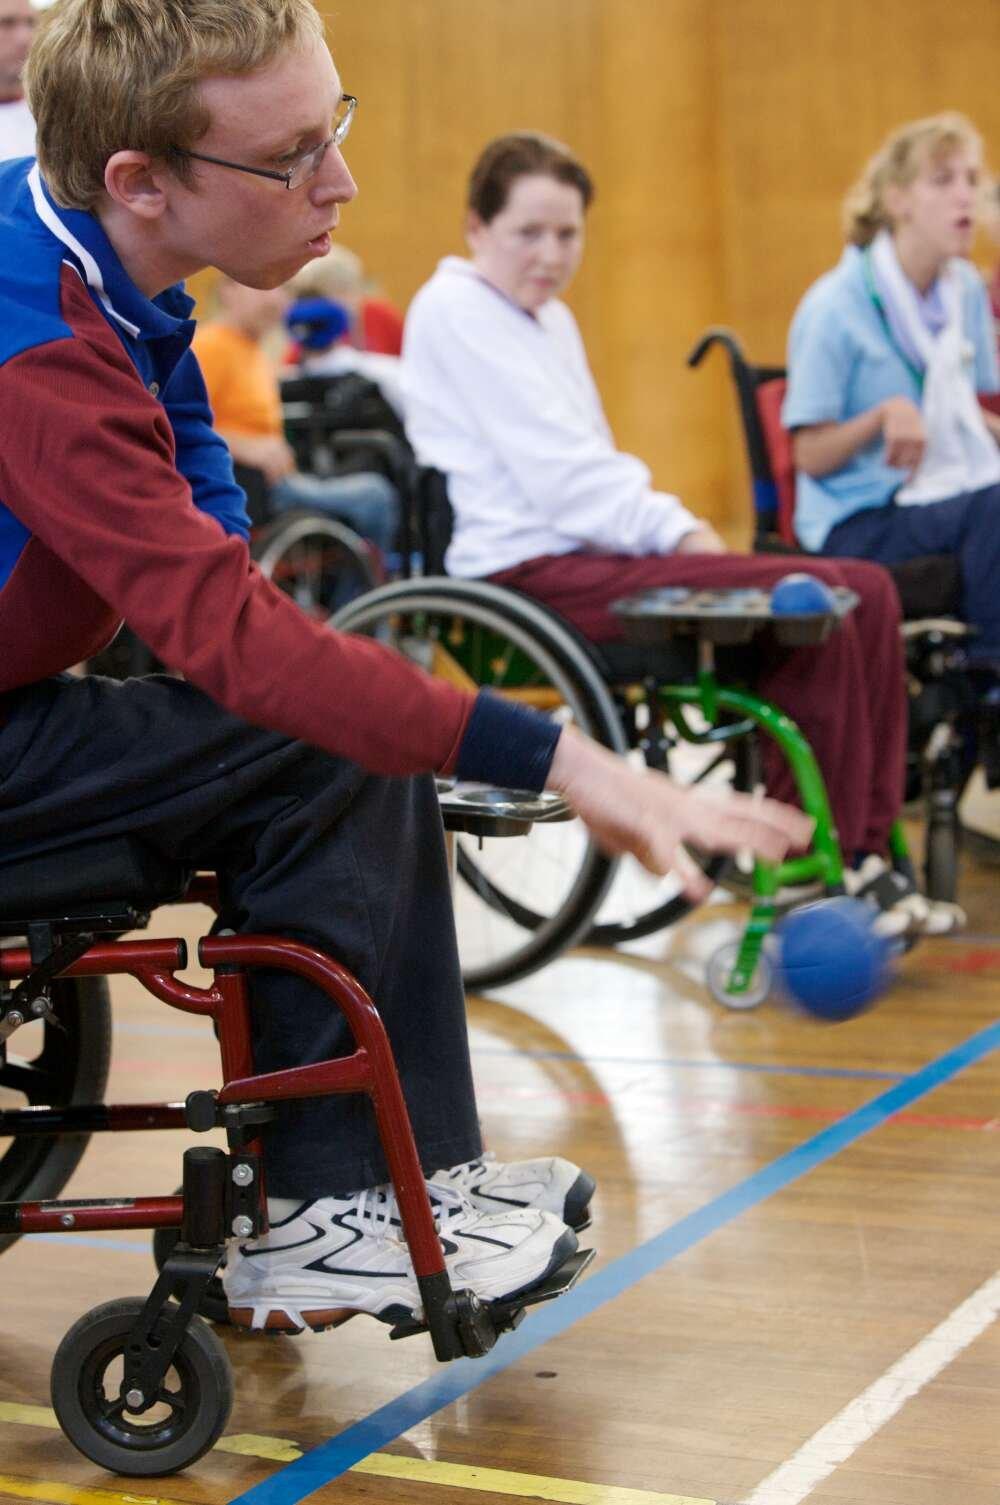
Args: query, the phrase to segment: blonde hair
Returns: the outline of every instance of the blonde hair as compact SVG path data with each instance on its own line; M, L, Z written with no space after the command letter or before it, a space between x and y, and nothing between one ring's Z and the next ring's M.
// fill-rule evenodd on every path
M168 158L180 179L189 181L190 165L171 148L192 148L211 124L198 86L205 76L245 74L268 64L287 47L324 34L322 19L310 0L59 0L42 15L24 73L25 94L37 125L37 156L48 186L61 207L91 209L103 193L106 162L117 150L139 150L155 158Z
M912 182L926 161L937 159L958 149L967 148L982 157L982 143L978 132L966 117L956 112L947 112L907 123L897 129L888 137L845 198L843 212L845 238L857 246L867 246L882 228L891 228L891 220L885 201L887 188L892 185L906 187Z
M295 274L288 284L290 291L298 298L322 297L345 305L352 310L364 295L366 285L363 265L359 256L345 246L335 242L324 257L308 263Z

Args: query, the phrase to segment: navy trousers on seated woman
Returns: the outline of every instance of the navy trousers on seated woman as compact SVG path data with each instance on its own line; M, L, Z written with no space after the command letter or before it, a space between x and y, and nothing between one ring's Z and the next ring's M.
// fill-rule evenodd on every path
M985 489L929 504L905 505L896 504L859 511L831 530L821 551L828 556L864 558L889 566L917 557L949 553L958 556L962 585L961 618L979 631L969 650L971 660L1000 666L1000 484Z

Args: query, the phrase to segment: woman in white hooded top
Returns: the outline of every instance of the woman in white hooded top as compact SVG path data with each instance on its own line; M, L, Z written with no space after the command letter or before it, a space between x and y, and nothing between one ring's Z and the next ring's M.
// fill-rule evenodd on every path
M593 185L585 169L560 142L522 131L487 145L470 175L466 229L470 259L446 258L414 299L407 317L403 351L407 428L420 461L446 473L456 523L446 562L450 573L508 584L548 604L597 644L622 636L609 604L622 596L660 585L770 588L789 569L787 560L729 554L716 532L672 495L654 489L646 465L615 447L573 315L558 298L579 265ZM878 566L850 561L809 561L808 569L830 585L849 585L861 602L842 628L817 649L769 652L757 677L759 689L796 719L820 758L845 853L854 864L853 888L875 896L901 926L949 927L955 919L923 900L888 865L888 836L903 799L906 716L898 598L890 576ZM770 743L765 750L769 792L793 799L795 785Z

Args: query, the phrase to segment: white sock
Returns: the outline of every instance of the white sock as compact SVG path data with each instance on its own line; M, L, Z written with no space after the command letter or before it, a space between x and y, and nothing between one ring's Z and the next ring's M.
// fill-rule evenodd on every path
M269 1221L274 1222L282 1222L302 1207L307 1199L299 1198L294 1199L273 1197L268 1197L267 1201Z

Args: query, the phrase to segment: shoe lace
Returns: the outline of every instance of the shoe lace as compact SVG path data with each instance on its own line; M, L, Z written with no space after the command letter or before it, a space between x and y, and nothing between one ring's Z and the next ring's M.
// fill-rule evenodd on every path
M364 1189L358 1194L355 1215L359 1223L365 1224L370 1235L380 1241L389 1238L402 1241L401 1218L397 1198L391 1185L387 1183ZM459 1189L434 1180L426 1183L431 1206L438 1228L474 1211L468 1200Z
M488 1151L471 1160L460 1164L449 1169L436 1172L433 1178L433 1185L437 1186L443 1183L451 1183L458 1188L465 1188L474 1177L494 1162L496 1158L494 1152Z
M393 1223L399 1219L398 1204L392 1187L387 1183L362 1190L358 1195L355 1215L359 1224L365 1224L370 1234L380 1241L393 1232Z

